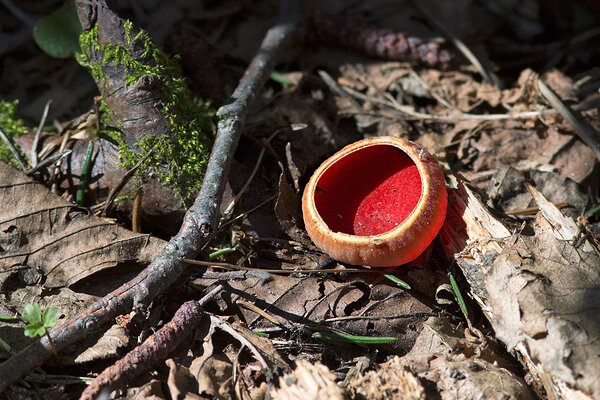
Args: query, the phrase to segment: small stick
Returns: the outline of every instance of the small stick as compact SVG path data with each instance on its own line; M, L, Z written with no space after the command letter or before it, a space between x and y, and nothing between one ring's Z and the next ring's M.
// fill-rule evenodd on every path
M132 231L138 233L142 233L141 221L142 211L143 191L141 187L135 195L132 212Z
M242 335L238 332L228 323L216 317L211 315L211 322L222 330L228 333L233 337L238 340L241 344L245 346L253 353L256 358L261 364L265 370L269 370L269 366L260 352L255 346Z
M50 106L52 104L52 100L48 100L45 106L42 117L41 116L40 122L36 131L33 142L31 148L31 160L32 168L36 168L38 163L38 157L37 150L39 141L44 125L45 125Z
M188 259L184 259L183 261L190 264L211 267L217 267L226 269L246 271L261 271L276 274L283 274L287 275L291 274L302 273L308 274L313 273L344 273L348 272L357 273L364 273L368 272L373 273L385 273L374 269L346 268L348 269L306 269L292 270L270 269L266 269L250 267L244 267L233 264L217 262Z
M236 303L237 305L247 309L261 316L265 319L278 326L284 328L282 329L287 329L286 327L265 311L261 309L255 305L247 301L243 300L237 300Z
M23 172L26 172L26 168L18 152L8 137L2 130L0 127L0 139L2 139L9 149L16 160L20 166Z
M242 188L231 202L226 209L223 214L223 218L227 218L232 212L236 203L238 202L241 197L245 192L254 178L257 172L266 151L264 147L263 147L260 152L252 172ZM277 130L267 138L266 142L268 143L280 132Z
M153 153L154 149L150 149L130 170L127 171L119 181L111 190L108 196L103 210L100 216L106 216L110 210L111 207L114 201L120 192L133 176L137 170L150 156Z
M510 210L505 211L506 216L507 215L515 215L528 214L532 214L536 213L541 210L537 206L535 207L531 207L522 209ZM560 202L556 203L552 203L559 209L564 208L570 205L568 202Z
M102 371L84 391L79 400L90 400L95 399L102 393L109 393L126 384L131 379L154 365L160 360L165 358L194 331L204 315L203 306L215 297L224 287L219 284L199 301L188 301L179 308L171 320L141 344L111 366Z
M60 152L56 153L46 158L39 162L37 166L26 171L26 175L31 176L36 172L50 165L60 161L72 153L72 150L66 150L68 151Z
M50 181L52 184L51 189L53 193L57 194L57 183L54 181L59 172L62 163L62 159L59 159L56 164L51 174ZM64 135L59 148L59 153L63 153L69 140L71 136L71 131L67 130ZM71 152L73 150L68 150Z

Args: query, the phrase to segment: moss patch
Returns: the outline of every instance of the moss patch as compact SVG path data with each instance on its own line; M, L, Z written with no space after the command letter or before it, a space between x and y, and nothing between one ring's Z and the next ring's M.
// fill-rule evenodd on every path
M169 185L178 197L184 201L197 193L200 188L210 153L212 139L210 135L211 121L214 112L208 103L194 99L185 83L175 58L169 56L155 45L146 32L142 31L133 34L133 24L128 21L124 23L126 44L98 44L98 26L87 32L82 33L80 40L82 52L78 57L78 61L82 66L87 67L98 84L104 86L105 80L102 67L110 63L126 71L126 85L134 85L142 75L153 75L157 80L162 102L156 105L173 133L173 137L165 135L145 137L135 144L140 152L135 152L124 143L120 131L110 126L106 121L112 119L113 112L105 104L101 106L103 127L100 134L119 145L119 156L121 165L127 169L132 168L149 149L154 149L153 154L138 171L138 176L157 175L164 185ZM144 50L140 58L132 58L129 49L141 45ZM103 55L102 60L95 63L92 57L92 49Z
M21 136L27 133L28 129L24 124L22 120L15 118L18 103L17 99L13 102L5 101L0 101L0 127L2 130L10 140L15 137ZM10 165L15 168L20 168L19 164L14 158L9 148L4 142L0 140L0 160ZM24 161L26 158L18 146L15 147Z

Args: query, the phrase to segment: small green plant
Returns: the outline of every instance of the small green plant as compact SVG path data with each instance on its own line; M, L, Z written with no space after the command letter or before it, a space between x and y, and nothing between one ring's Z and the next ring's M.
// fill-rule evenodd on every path
M394 337L378 337L360 336L330 332L315 332L312 337L323 340L332 342L343 343L368 344L387 344L393 342L398 339Z
M468 321L468 312L467 308L466 303L463 297L456 281L452 273L449 273L449 279L456 298L460 308L464 315L467 319Z
M384 274L384 277L390 280L395 283L399 286L406 290L410 290L411 288L411 286L406 282L402 280L391 274Z
M27 304L22 315L23 318L30 323L26 325L24 332L25 336L32 337L47 335L48 334L47 329L53 327L57 324L57 320L60 314L60 310L55 307L49 307L42 312L39 304Z
M9 102L9 101L0 100L0 127L14 146L13 138L24 135L28 132L28 128L24 125L23 121L15 117L17 112L18 101ZM19 165L13 156L8 146L4 142L0 141L0 161L5 162L15 168L19 168ZM17 146L15 146L23 159L24 155Z

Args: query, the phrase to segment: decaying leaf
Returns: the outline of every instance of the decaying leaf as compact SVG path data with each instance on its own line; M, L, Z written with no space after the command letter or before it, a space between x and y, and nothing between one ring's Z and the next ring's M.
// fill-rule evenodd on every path
M377 274L370 276L365 274L363 278L354 278L312 277L274 276L270 281L264 282L257 278L228 282L227 290L240 296L272 316L284 326L302 328L306 325L318 323L334 327L355 335L368 336L391 336L399 339L391 345L399 351L409 351L425 319L433 314L430 307L402 289L383 283L373 282L381 275ZM253 329L260 327L273 327L272 323L251 311L243 309L242 313L248 326ZM373 283L371 288L369 281Z
M4 164L0 163L0 198L3 204L11 204L0 211L0 267L3 272L27 268L41 272L45 280L44 285L51 288L68 286L94 273L107 268L114 267L126 262L148 263L165 244L162 240L146 235L136 234L111 222L89 215L87 210L59 198L44 187Z
M75 355L67 354L59 360L64 365L82 364L98 360L113 359L118 357L122 354L120 353L129 343L129 336L127 330L116 323L106 331L99 339L95 337L91 337L93 343L87 343L79 348L84 351Z
M404 357L396 357L388 363L387 368L408 369L417 375L422 382L432 382L426 386L427 398L458 399L472 398L499 399L533 399L532 394L524 381L513 372L511 368L516 371L515 367L504 355L500 346L488 340L465 338L463 332L441 318L434 318L427 321L412 350Z
M598 268L600 257L598 250L578 230L574 222L563 215L534 188L530 190L542 211L531 225L512 235L485 207L468 188L463 187L451 195L448 214L450 222L457 218L463 222L462 229L451 228L448 223L441 229L448 254L455 258L470 285L471 295L481 304L499 339L505 343L509 350L517 352L530 372L535 376L537 384L550 393L557 393L565 399L597 398L600 388L597 374L600 369L600 342L597 313L588 311L600 308L600 280ZM481 229L471 229L477 225Z

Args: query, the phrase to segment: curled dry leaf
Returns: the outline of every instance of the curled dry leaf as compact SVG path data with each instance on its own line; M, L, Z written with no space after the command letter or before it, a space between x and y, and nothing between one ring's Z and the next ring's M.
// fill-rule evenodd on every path
M136 234L111 222L89 215L87 210L59 198L44 187L0 162L0 198L3 204L11 204L11 207L3 207L0 211L0 265L4 271L28 268L41 271L45 280L44 285L52 288L71 285L96 272L128 262L149 263L164 245L162 240L146 235Z
M392 336L399 339L390 345L396 350L405 352L410 349L421 328L425 318L433 315L431 308L403 290L385 283L374 282L380 275L370 275L366 274L358 278L311 277L275 276L265 283L258 278L250 278L243 281L230 281L226 289L249 301L278 320L282 325L290 327L300 327L316 323L325 324L355 335L366 336ZM273 327L272 323L264 320L254 312L243 309L242 312L246 323L252 329L263 327ZM210 280L204 280L207 285Z
M599 322L596 314L588 311L599 307L600 291L598 269L600 254L592 243L579 236L576 226L536 190L531 191L541 209L546 211L521 233L512 234L496 219L468 188L462 187L450 196L448 220L455 223L443 226L441 234L448 255L455 258L470 286L470 294L480 303L498 338L507 345L508 349L519 353L523 362L534 377L534 384L548 392L556 393L566 399L587 398L600 392L600 383L597 379L600 361L596 356L600 351L600 337L596 328Z

